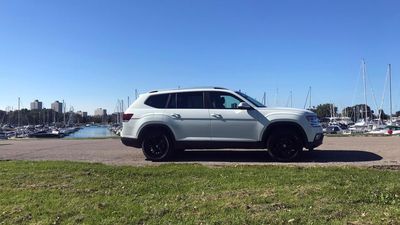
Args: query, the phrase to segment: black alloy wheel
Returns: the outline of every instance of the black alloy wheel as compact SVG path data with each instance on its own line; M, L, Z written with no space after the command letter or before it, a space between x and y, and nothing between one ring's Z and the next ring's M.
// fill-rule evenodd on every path
M165 134L161 132L156 132L152 133L148 132L150 133L144 137L142 144L142 148L143 152L147 159L154 161L161 161L166 159L171 155L172 151L172 143L169 137Z
M302 150L302 145L301 141L299 137L296 133L292 132L276 132L278 133L272 135L268 141L267 147L268 149L269 154L273 159L284 162L291 161L298 157L299 154Z

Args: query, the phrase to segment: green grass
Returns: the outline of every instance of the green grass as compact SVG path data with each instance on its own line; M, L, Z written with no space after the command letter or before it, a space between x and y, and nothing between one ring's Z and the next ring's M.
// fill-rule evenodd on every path
M0 161L0 224L187 224L347 224L400 224L400 172L394 171L360 168L322 167L309 168L282 166L252 166L208 167L197 165L167 165L144 167L125 167L96 164L65 162L42 162Z

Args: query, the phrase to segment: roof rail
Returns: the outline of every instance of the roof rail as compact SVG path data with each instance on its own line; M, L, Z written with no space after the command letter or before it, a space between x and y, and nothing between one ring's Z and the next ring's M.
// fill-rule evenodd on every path
M186 88L170 89L166 89L165 91L177 90L181 90L196 89L202 89L206 88L211 89L228 90L227 88L219 87L215 87L210 86L206 87L190 87ZM147 92L149 93L156 93L160 91L158 90L153 90L151 91ZM163 91L165 90L160 90Z

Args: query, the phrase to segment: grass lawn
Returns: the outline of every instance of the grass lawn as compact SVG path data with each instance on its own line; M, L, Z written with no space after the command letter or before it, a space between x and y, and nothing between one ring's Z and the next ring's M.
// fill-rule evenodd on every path
M277 166L243 166L217 167L213 168L197 165L166 165L150 167L126 167L97 164L66 162L45 162L1 161L0 166L0 224L289 224L400 224L400 172L360 168L323 167L307 168Z

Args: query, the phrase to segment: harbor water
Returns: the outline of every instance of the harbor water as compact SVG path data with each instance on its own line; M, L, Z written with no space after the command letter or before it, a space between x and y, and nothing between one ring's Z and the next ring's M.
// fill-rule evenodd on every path
M92 126L88 127L85 127L76 132L69 135L70 136L65 137L66 139L71 138L99 138L116 137L116 135L107 128L109 127L101 126Z

